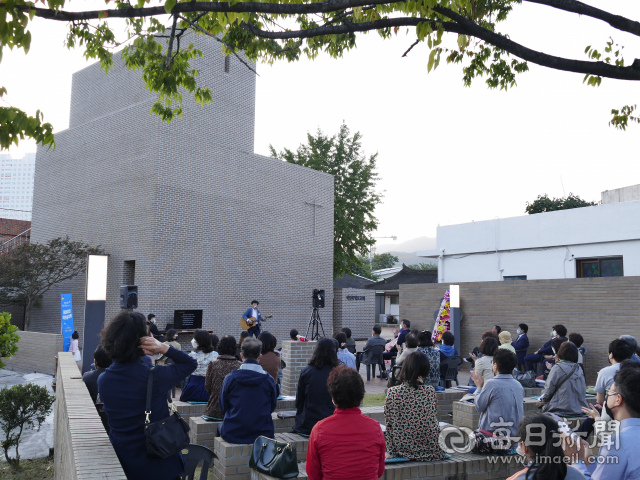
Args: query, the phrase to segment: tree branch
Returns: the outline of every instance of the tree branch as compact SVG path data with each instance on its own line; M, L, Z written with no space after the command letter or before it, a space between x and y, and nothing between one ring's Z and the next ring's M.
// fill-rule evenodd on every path
M406 50L402 56L402 57L406 57L409 52L421 41L418 39Z
M640 36L640 22L634 21L622 16L616 15L610 13L575 0L525 0L523 1L547 6L561 10L591 17L605 22L616 29Z
M169 69L172 60L171 56L173 48L173 44L175 36L176 27L178 18L178 15L173 15L173 21L172 26L167 53L165 65L165 69Z

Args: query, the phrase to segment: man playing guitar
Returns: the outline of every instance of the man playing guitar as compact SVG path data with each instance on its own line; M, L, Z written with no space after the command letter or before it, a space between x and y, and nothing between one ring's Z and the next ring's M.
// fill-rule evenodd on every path
M251 307L246 310L242 317L249 325L251 321L248 319L252 318L256 321L250 324L252 325L248 330L249 336L253 336L258 337L260 333L260 322L263 318L258 308L259 303L256 299L251 302Z

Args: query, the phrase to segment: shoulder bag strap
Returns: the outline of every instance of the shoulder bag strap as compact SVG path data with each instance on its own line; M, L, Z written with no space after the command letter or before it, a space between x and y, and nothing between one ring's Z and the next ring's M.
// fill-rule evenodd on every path
M578 364L574 364L574 366L572 370L558 383L554 392L549 399L545 402L548 403L549 401L566 381L575 373L576 369L579 365Z
M149 369L149 374L147 386L146 406L145 413L146 416L145 423L148 424L150 423L151 405L152 398L153 380L153 375L154 369L153 367Z

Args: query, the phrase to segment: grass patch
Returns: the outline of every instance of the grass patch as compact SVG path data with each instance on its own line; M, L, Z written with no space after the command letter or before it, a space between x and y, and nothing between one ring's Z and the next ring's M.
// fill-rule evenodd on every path
M379 393L375 394L365 394L363 402L363 406L366 407L380 406L384 406L386 398L386 395L383 393Z
M40 458L36 459L21 459L19 469L15 470L5 462L0 462L0 478L3 480L49 480L54 478L54 462L53 458Z

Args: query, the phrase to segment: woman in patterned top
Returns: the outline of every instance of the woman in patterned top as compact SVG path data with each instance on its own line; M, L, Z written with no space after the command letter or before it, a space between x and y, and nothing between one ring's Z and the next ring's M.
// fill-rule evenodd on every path
M388 389L384 410L386 421L386 428L385 437L387 458L402 457L417 461L431 461L443 459L444 453L438 444L439 432L439 423L437 419L437 401L434 388L431 384L423 385L423 379L428 377L430 369L429 360L422 352L416 351L406 358L400 376L403 384Z
M195 372L189 377L189 381L183 390L180 399L181 401L206 402L210 399L205 387L205 377L209 363L214 361L218 358L218 353L214 351L211 341L211 337L206 330L197 329L191 342L194 349L195 350L188 354L198 362L198 366Z
M219 402L219 397L223 382L228 373L239 368L243 363L235 359L236 345L236 341L234 337L230 335L226 335L218 343L218 355L217 359L208 365L205 382L205 389L210 395L207 407L207 415L216 418L222 419L224 416L220 409Z
M418 334L418 351L426 355L429 361L430 368L429 369L429 374L424 379L425 384L429 384L435 387L439 385L440 381L440 350L433 344L432 339L431 332L427 330L424 330Z

